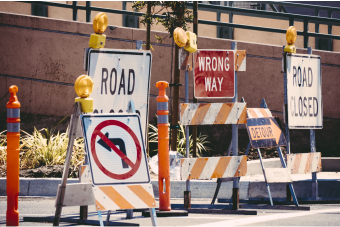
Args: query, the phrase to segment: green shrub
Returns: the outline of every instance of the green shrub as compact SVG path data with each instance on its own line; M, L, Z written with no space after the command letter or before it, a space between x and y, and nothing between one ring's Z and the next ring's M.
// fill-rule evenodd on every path
M212 150L206 145L210 143L211 142L207 141L208 136L199 134L199 136L197 136L196 145L196 149L198 157L203 156L209 156L209 152ZM185 130L184 126L180 125L180 129L178 130L177 139L177 152L178 152L185 156L186 152L186 139ZM151 124L149 124L149 144L152 143L158 144L158 128ZM189 135L189 152L190 156L192 156L193 146L193 142L192 135ZM158 148L154 148L153 150L149 150L151 151L150 157L151 156L153 156L151 154L155 154L158 152ZM169 132L170 134L170 129Z

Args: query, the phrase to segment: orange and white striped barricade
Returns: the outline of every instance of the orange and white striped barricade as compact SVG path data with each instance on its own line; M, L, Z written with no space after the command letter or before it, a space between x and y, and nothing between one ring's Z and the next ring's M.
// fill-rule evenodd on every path
M247 172L247 156L226 156L222 157L215 157L193 158L181 158L181 173L180 175L182 180L188 180L197 179L204 180L216 178L228 178L245 176Z
M235 103L185 103L180 105L180 125L201 125L224 124L246 124L246 103L237 102ZM226 181L231 180L235 177L245 176L247 169L246 167L247 163L247 156L228 156L224 157L189 158L181 159L181 179L189 181L193 179L205 179L222 178ZM238 204L238 195L235 201L232 202Z
M288 154L286 155L287 163L287 167L291 172L291 174L303 174L315 172L321 172L322 168L321 163L321 152L317 152L313 153L302 153Z
M312 173L312 197L314 200L318 200L318 191L317 172L321 172L322 171L321 152L313 152L309 153L302 153L288 154L286 155L287 165L288 169L291 170L291 174L301 174ZM287 199L289 199L291 195L287 194Z
M246 103L237 103L185 103L180 105L180 115L181 113L180 122L181 125L201 125L224 124L246 124Z

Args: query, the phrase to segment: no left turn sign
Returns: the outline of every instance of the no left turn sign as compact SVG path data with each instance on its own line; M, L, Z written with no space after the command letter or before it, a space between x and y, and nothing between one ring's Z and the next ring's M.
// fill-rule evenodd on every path
M95 115L86 115L82 116L82 123L85 137L85 145L88 149L89 159L92 175L94 185L110 184L139 183L148 183L150 180L141 130L139 116L135 114L129 115L105 115L97 114Z

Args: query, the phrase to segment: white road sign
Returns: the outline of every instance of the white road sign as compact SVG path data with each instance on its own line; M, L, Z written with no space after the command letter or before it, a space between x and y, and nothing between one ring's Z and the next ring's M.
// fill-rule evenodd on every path
M139 116L136 114L113 114L95 114L91 115L82 115L81 119L84 135L84 143L88 152L89 161L92 175L92 181L94 185L117 184L133 184L150 183L150 178L143 140Z
M291 129L315 129L323 127L323 110L322 103L321 80L321 63L320 56L315 55L297 54L287 54L286 62L287 68L287 93L288 115L288 127Z
M149 51L120 50L110 49L91 49L88 53L87 57L88 63L88 75L94 80L94 87L93 92L90 97L94 99L94 113L125 113L127 109L129 101L132 100L135 106L136 112L140 115L142 124L142 132L145 139L148 125L149 96L151 72L151 65L152 57Z

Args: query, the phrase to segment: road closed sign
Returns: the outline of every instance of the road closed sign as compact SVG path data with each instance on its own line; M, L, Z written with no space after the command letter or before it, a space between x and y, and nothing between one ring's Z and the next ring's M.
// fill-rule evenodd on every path
M143 137L146 138L148 119L150 81L151 73L151 53L147 51L121 50L107 49L90 49L87 55L88 74L92 79L94 83L93 92L90 97L94 99L94 113L126 113L129 101L133 101L135 106L136 112L140 115L142 126Z
M287 70L286 68L287 76L287 97L288 119L288 127L291 129L315 129L323 127L323 112L322 103L321 80L321 65L320 56L300 54L287 54L286 62Z
M83 115L81 119L84 133L85 145L88 151L89 160L92 176L92 181L94 185L117 184L136 184L149 183L150 179L143 140L140 121L138 114L119 115L93 114L95 115Z
M234 58L235 56L234 51L230 50L199 50L196 58L194 70L194 94L196 98L233 98L235 95L235 68L234 66L235 62Z

